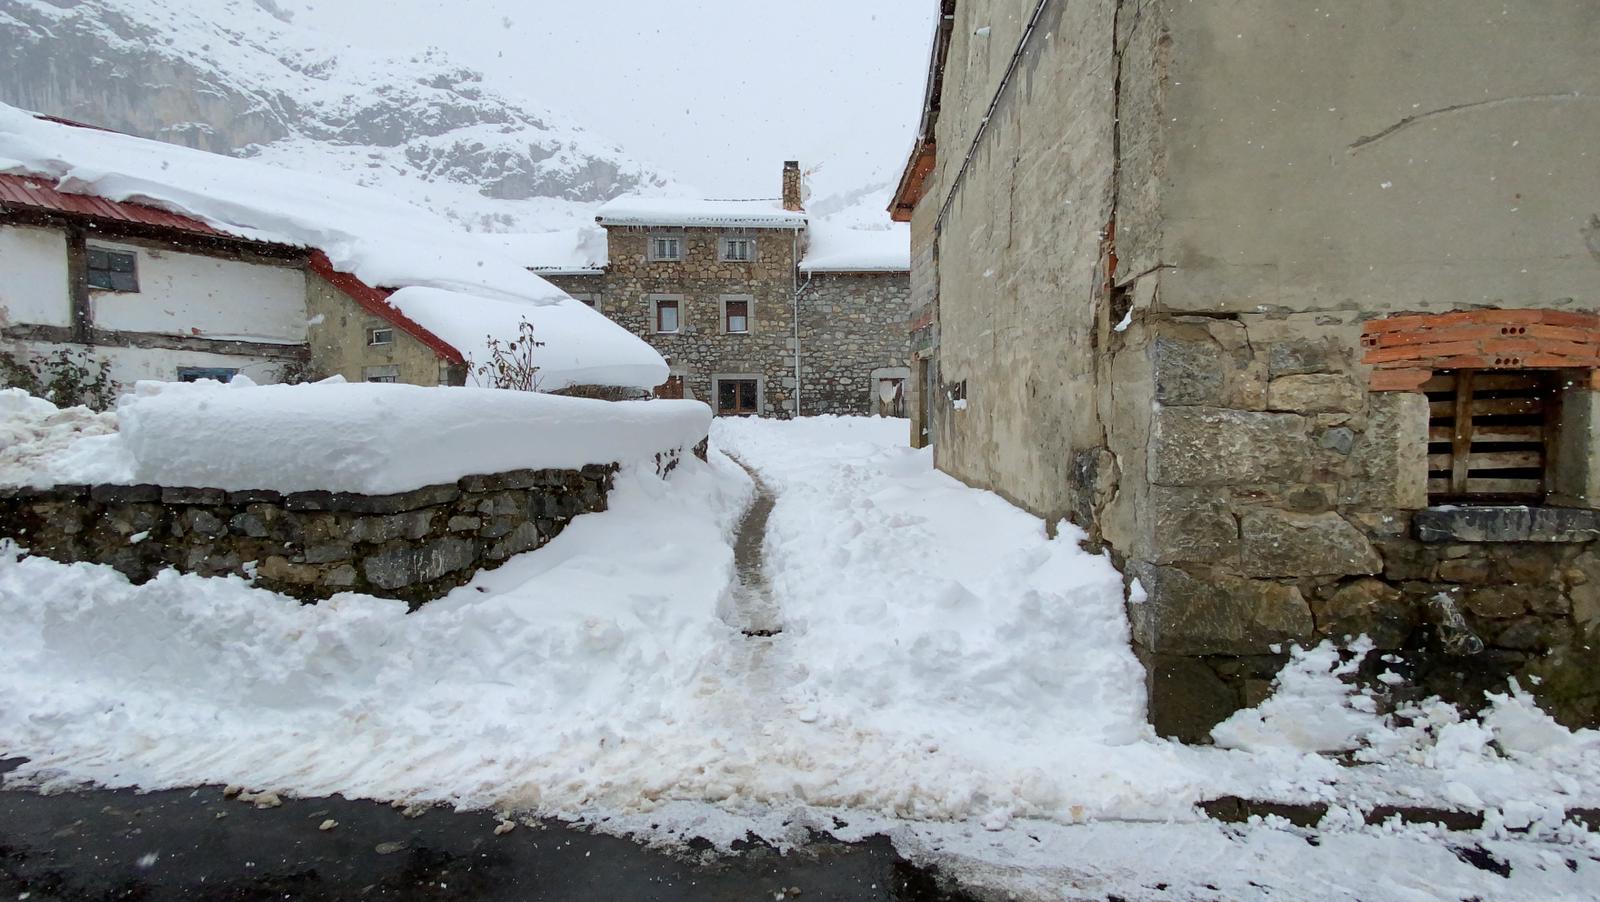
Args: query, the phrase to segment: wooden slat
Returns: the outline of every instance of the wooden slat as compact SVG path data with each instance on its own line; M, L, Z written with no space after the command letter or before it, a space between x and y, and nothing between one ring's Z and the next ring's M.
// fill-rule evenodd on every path
M1539 376L1530 373L1512 372L1498 373L1489 371L1476 373L1474 377L1474 392L1480 392L1490 390L1523 389L1535 389L1541 386Z
M1487 470L1516 469L1539 469L1543 464L1543 450L1522 451L1473 452L1469 457L1468 469L1472 472Z
M1430 478L1427 482L1427 492L1432 495L1443 495L1449 492L1450 481L1446 478Z
M1471 403L1470 415L1474 417L1491 416L1529 415L1542 413L1544 406L1541 399L1534 397L1524 398L1474 398ZM1467 411L1463 410L1462 397L1458 395L1454 401L1430 401L1430 417L1467 417Z
M1470 494L1515 495L1537 495L1543 492L1543 482L1538 479L1471 478L1466 481L1466 492Z
M1454 392L1457 380L1455 372L1436 373L1420 387L1423 392Z
M1491 443L1538 443L1544 440L1543 426L1535 425L1501 425L1480 423L1475 426L1473 433L1474 444ZM1454 428L1448 425L1431 425L1429 431L1429 442L1449 442L1453 440Z
M1454 418L1454 433L1452 438L1451 491L1459 494L1467 491L1468 459L1470 452L1472 425L1471 413L1473 406L1474 373L1470 371L1458 373L1458 388L1452 411Z

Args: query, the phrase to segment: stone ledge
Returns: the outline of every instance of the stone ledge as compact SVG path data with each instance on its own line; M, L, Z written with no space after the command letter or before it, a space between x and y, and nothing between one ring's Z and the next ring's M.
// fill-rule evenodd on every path
M1583 509L1529 506L1464 506L1430 508L1415 513L1412 524L1418 540L1430 543L1462 542L1467 543L1523 542L1554 543L1580 543L1600 540L1600 511Z
M1327 814L1330 805L1321 802L1289 803L1248 799L1232 796L1226 796L1200 802L1199 806L1211 819L1226 823L1245 823L1253 816L1275 816L1283 818L1298 827L1315 828ZM1473 831L1483 829L1484 813L1423 806L1401 806L1384 804L1375 806L1361 813L1366 824L1379 825L1397 817L1406 824L1435 824L1451 831ZM1566 820L1591 828L1600 822L1600 809L1577 808L1566 811Z

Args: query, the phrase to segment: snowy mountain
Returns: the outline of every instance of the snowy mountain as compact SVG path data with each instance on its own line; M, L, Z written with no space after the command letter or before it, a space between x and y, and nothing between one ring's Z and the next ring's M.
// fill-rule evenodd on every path
M628 192L666 187L666 177L563 117L489 87L481 74L434 51L386 56L338 44L294 22L292 14L273 0L0 0L0 101L130 133L357 182L428 207L476 231L538 231L590 222L592 204Z

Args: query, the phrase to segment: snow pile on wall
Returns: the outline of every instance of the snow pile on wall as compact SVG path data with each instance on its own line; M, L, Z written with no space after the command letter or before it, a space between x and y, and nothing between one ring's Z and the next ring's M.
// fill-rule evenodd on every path
M808 215L803 211L786 211L778 200L725 200L638 196L630 195L609 201L598 208L596 218L603 225L646 225L698 227L801 229L805 227Z
M546 274L578 274L598 272L609 263L607 232L595 224L571 229L537 233L496 233L480 234L479 238L521 265L539 270Z
M448 295L410 315L432 331L449 332L457 319L473 323L477 334L456 349L469 358L483 359L485 332L506 341L515 338L524 317L539 330L552 309L569 308L577 302L474 236L423 210L365 188L238 159L104 131L60 125L0 103L0 172L56 178L62 191L146 204L195 217L225 232L244 238L321 249L339 271L352 273L368 285L385 288L430 287ZM580 330L560 337L581 342L563 353L583 360L586 373L604 375L606 384L651 388L666 380L667 365L649 345L597 314ZM550 389L579 384L554 365L544 372Z
M31 485L105 482L288 492L319 490L385 495L455 481L463 476L523 469L571 469L590 464L651 462L658 451L692 447L706 437L711 412L703 403L684 401L611 402L496 389L427 387L370 383L254 386L236 379L233 384L140 382L116 409L117 433L65 442L52 437L44 454L21 449L6 454L18 463L0 473L0 482ZM6 412L7 429L37 432L54 418L74 416L42 401Z
M116 435L116 416L111 413L96 413L82 406L59 409L48 401L33 397L21 389L0 389L0 485L53 485L59 483L84 483L114 481L128 473L129 465L122 454Z

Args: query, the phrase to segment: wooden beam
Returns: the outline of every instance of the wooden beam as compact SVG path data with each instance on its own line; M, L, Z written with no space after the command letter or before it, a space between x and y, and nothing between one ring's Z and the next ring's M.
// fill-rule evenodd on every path
M8 339L57 344L78 344L94 346L190 351L233 356L249 356L288 360L310 359L310 349L305 343L291 344L224 339L212 339L199 336L119 330L91 329L87 341L81 340L75 327L24 325L6 326L0 333Z
M1458 373L1456 396L1454 400L1454 432L1452 440L1451 479L1450 487L1453 494L1464 494L1467 489L1469 459L1472 436L1472 396L1474 373L1469 370Z

